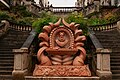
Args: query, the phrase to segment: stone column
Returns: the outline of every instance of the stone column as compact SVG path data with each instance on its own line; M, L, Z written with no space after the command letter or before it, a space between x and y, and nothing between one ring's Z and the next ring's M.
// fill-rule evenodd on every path
M111 5L114 6L115 6L115 0L111 0Z
M96 74L100 77L100 80L112 80L112 74L110 70L110 55L111 51L107 49L99 49L97 52L97 70Z
M12 73L13 77L13 80L24 80L24 77L28 72L29 58L28 52L28 48L22 48L18 49L15 49L13 50L14 54L14 69Z
M120 32L120 21L117 22L117 27Z
M94 2L95 6L95 11L99 12L100 1L99 0L95 0Z

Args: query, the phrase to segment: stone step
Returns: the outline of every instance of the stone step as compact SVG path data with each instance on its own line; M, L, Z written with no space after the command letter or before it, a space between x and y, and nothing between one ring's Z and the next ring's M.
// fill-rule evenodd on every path
M99 80L100 78L96 76L88 77L37 77L29 76L25 76L25 80Z
M0 74L5 75L11 75L13 70L0 70Z
M7 59L9 60L14 59L14 56L12 57L7 56L3 57L0 56L0 60L6 60L4 59L8 60Z
M120 66L111 66L111 70L120 70Z
M115 38L120 38L119 34L120 36L120 34L116 33L118 34L115 33L115 34L106 33L102 34L104 33L97 34L99 33L95 34L95 36L97 36L99 38L110 38L108 39Z
M120 38L119 34L112 35L110 34L104 35L100 34L96 34L98 35L94 35L99 39L107 39L105 38L110 39L116 40L114 39L120 39ZM106 34L106 33L105 32L105 34Z
M0 74L0 80L13 80L12 77L12 75L4 75Z
M7 59L3 59L1 60L0 61L2 63L14 63L14 59L9 60Z
M112 44L108 43L101 43L102 45L107 46L120 46L120 43L116 43Z
M120 45L119 47L113 46L102 46L108 49L112 49L110 50L115 51L114 49L116 48L120 48Z
M1 66L0 64L0 71L3 70L13 70L13 66Z
M111 66L120 66L120 62L110 62L111 64Z
M3 57L9 57L7 56L11 57L14 57L14 54L2 54L4 55L0 54L0 58Z
M112 76L113 80L119 79L120 80L120 74L112 74Z
M10 52L11 53L2 53L4 54L0 53L0 57L14 57L14 53Z
M110 59L111 62L120 62L120 59Z
M11 55L12 51L11 49L9 50L0 50L0 54L5 53L10 53Z
M120 52L115 52L117 53L112 53L110 54L111 58L113 56L120 56Z
M120 34L118 33L113 34L111 31L111 33L105 32L107 33L99 32L101 33L97 32L96 31L95 35L103 37L102 36L112 37L113 36L117 36L120 37L118 35Z
M120 56L111 56L110 59L120 59Z
M104 31L100 32L96 31L97 34L101 34L100 33L103 35L112 34L111 35L119 34L118 30L112 30L110 31ZM107 34L105 34L105 33L106 33ZM115 34L113 34L113 33L114 33Z
M112 74L120 74L120 70L111 70L112 72Z
M102 46L106 49L111 49L112 51L116 48L119 48L120 46L116 47L117 46L104 46L104 45Z
M120 42L119 40L120 40L120 39L118 39L114 38L116 39L111 38L110 40L109 37L107 41L105 38L97 38L100 42L105 44L106 43L107 44L112 43L116 43ZM111 40L112 40L112 41L111 42Z
M7 47L4 45L0 47L0 51L3 51L3 50L11 50L11 49L15 49L21 47L22 45L17 44L17 45L11 46L8 45ZM18 46L17 46L18 45Z
M4 63L0 63L0 66L13 66L15 64L13 62L9 63L11 62L8 62ZM1 61L0 60L0 62L1 62Z
M0 41L1 42L5 43L9 41L9 42L15 42L15 41L25 41L27 39L23 37L19 39L19 38L13 38L13 39L9 39L8 37L7 39L3 39L4 41ZM23 39L22 39L23 38Z
M118 48L113 48L112 51L113 53L118 52L116 53L120 52L120 47L116 47Z
M114 38L112 37L120 38L119 35L120 34L116 34L104 33L106 34L100 33L101 34L98 33L94 35L96 36L100 36L98 37L105 38L107 37L112 38L110 37Z
M25 43L23 42L27 39L23 40L10 40L4 41L0 41L0 45L10 45L19 44L17 43L21 44L19 43ZM13 43L14 43L15 44L13 44Z

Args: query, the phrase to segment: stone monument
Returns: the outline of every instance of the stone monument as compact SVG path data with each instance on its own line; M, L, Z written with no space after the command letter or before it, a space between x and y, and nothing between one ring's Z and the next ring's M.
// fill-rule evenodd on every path
M69 24L63 19L59 19L55 24L51 23L49 23L49 26L44 26L43 28L43 32L40 33L38 37L40 38L42 42L40 42L39 46L41 47L38 52L37 55L38 60L40 63L38 66L36 63L35 69L33 73L33 76L79 76L83 77L87 76L91 76L91 73L88 66L84 64L84 61L86 57L86 51L83 47L84 45L83 41L87 40L86 39L86 38L83 34L82 36L82 32L81 28L80 30L78 29L79 25L80 24L76 24L73 22ZM61 21L63 25L61 27Z

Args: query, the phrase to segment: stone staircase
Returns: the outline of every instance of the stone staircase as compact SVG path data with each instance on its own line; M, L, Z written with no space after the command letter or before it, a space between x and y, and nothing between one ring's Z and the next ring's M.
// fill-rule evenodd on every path
M29 31L19 31L11 30L11 29L6 33L8 34L6 34L0 38L0 80L12 80L12 74L14 62L14 55L12 51L12 49L16 49L20 48L26 39L29 33Z
M112 74L112 80L120 80L120 33L116 30L118 29L113 29L115 30L107 31L99 32L97 31L95 32L96 36L99 40L101 44L102 44L104 48L111 49L112 50L112 54L111 52L110 57L111 68Z

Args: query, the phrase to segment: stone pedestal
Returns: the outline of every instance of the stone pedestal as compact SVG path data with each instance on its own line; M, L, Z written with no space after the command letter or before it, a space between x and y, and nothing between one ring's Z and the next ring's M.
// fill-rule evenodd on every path
M110 70L110 56L111 50L107 49L100 49L97 54L97 69L96 73L98 77L99 75L100 79L101 80L112 80L112 74Z
M103 71L97 70L96 74L100 77L100 80L112 80L112 75L111 71Z
M64 66L46 66L36 65L34 72L33 71L33 76L55 76L53 77L58 76L63 76L61 77L66 76L83 76L81 77L91 76L91 73L87 65L81 66L68 66L70 65Z
M12 74L13 78L13 80L24 80L24 77L28 72L27 68L26 70L13 70Z
M15 49L13 50L14 54L14 69L12 73L13 79L16 80L24 80L24 76L28 73L28 68L29 62L28 49L26 48L22 48L20 49Z

